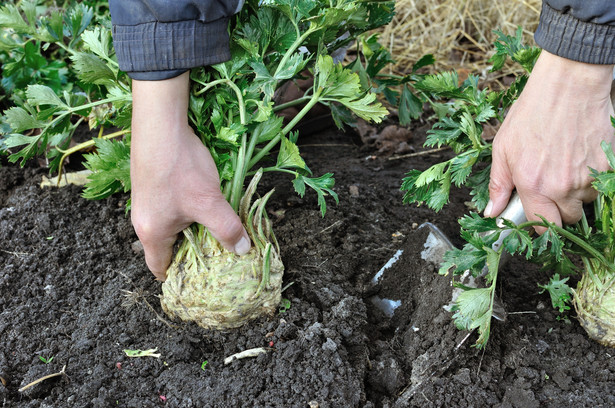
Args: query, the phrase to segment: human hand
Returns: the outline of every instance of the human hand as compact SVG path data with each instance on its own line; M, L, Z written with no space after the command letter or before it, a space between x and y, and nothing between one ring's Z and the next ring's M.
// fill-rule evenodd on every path
M511 108L494 140L490 187L490 201L485 211L485 216L498 216L508 203L512 190L516 188L522 201L528 220L540 220L539 215L558 225L576 223L582 216L582 204L593 201L598 194L591 186L590 167L600 171L608 169L608 163L600 145L601 141L613 142L615 138L610 118L614 113L610 97L613 69L613 65L592 65L561 58L543 50L521 95ZM537 232L543 233L545 228L537 228Z
M162 81L133 81L133 106L131 152L132 224L143 246L147 265L158 280L166 280L166 271L171 261L173 246L179 232L194 222L202 223L224 247L240 255L247 253L250 248L250 239L239 218L221 193L218 173L211 154L194 133L188 124L187 115L189 91L188 72L178 77Z

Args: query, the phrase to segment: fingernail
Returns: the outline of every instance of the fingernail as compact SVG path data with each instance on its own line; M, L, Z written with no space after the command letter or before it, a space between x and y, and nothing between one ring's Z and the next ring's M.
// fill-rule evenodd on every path
M489 200L487 205L484 211L484 216L487 217L491 217L491 214L493 206L493 202L490 200Z
M243 255L248 253L251 247L250 241L245 237L242 237L239 241L235 246L235 253L239 255Z

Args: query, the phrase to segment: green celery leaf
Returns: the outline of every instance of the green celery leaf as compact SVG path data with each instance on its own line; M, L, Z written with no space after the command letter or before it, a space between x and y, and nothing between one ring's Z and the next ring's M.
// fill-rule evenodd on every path
M281 133L282 128L283 124L283 118L277 115L273 115L263 122L258 123L252 131L252 137L256 138L258 143L266 142L272 139Z
M530 259L532 255L533 249L532 239L529 235L528 231L515 229L510 231L510 234L503 240L502 244L504 248L508 253L513 254L526 252L526 259Z
M463 229L478 233L495 231L499 229L495 218L483 218L478 214L474 212L470 212L470 214L464 215L459 221L459 223Z
M554 258L558 262L562 260L563 254L562 247L563 249L563 243L557 233L553 229L549 227L544 233L534 240L534 247L536 250L536 255L540 255L549 248L550 243L550 253Z
M46 105L50 105L63 108L68 108L68 105L62 101L50 87L43 85L29 85L26 91L27 98L29 103L35 106Z
M259 85L262 91L269 100L273 99L275 88L277 84L277 80L273 77L263 62L259 61L251 61L249 64L253 70L255 75L255 79L254 82Z
M432 65L435 63L435 59L433 55L431 54L427 54L422 57L414 64L412 68L412 72L415 72L422 68L426 66Z
M537 285L544 290L539 292L543 294L545 290L549 292L553 308L558 309L560 313L564 313L565 311L570 310L570 306L572 299L573 291L566 282L570 279L567 277L560 280L560 276L557 272L551 278L548 284L544 285Z
M450 173L447 173L443 179L438 183L433 185L434 188L430 191L430 194L427 200L427 205L435 211L438 212L448 203L450 191L451 181L450 177Z
M238 138L246 131L246 128L239 123L235 122L236 123L232 123L230 127L222 127L216 135L216 139L230 144L234 146L239 146Z
M459 124L449 117L443 116L427 133L427 138L424 146L431 147L435 146L440 147L443 145L449 145L456 140L462 133L462 131Z
M28 112L23 108L14 106L4 112L5 118L7 122L11 127L14 132L20 133L26 130L33 129L41 128L44 124L40 121L33 115Z
M116 78L115 74L104 61L95 55L88 53L78 52L70 56L75 68L80 79L86 83L101 85L112 85L116 83Z
M289 169L296 169L307 170L307 167L304 161L300 155L299 149L297 145L286 138L282 135L281 140L279 153L277 159L276 167L282 169L284 168Z
M423 102L411 91L410 87L406 83L403 87L400 100L399 113L400 124L403 126L409 125L412 120L416 120L421 116L423 109Z
M340 98L336 100L349 109L359 117L365 120L380 123L384 117L388 115L388 111L380 102L376 102L376 94L369 93L359 99Z
M32 34L35 32L35 28L31 21L30 24L24 20L18 8L14 5L9 4L0 8L0 27L4 28L8 28L13 30L18 33L28 34Z
M496 116L496 112L495 110L490 104L484 103L478 106L479 110L479 111L477 115L475 116L474 120L479 123L483 123Z
M334 122L339 129L344 129L345 124L353 127L356 126L356 117L353 116L351 111L343 105L333 103L329 105Z
M448 161L446 162L438 163L432 166L426 170L420 173L419 177L415 181L416 186L419 187L427 185L435 181L441 180L448 171L446 169L449 163Z
M92 8L86 5L79 3L74 7L68 10L65 16L65 21L67 25L70 36L74 40L80 38L81 35L86 29L90 23L93 17L93 12Z
M436 74L428 75L421 80L415 83L415 88L427 92L438 94L446 98L463 96L458 86L459 80L458 75L456 71L451 71L449 72L443 72Z
M15 147L25 146L19 151L9 156L9 161L14 163L21 159L20 165L24 166L27 159L33 158L40 151L39 144L46 145L46 135L43 133L35 136L26 136L19 134L10 134L4 141L4 145L9 149Z
M54 9L48 17L44 16L41 20L41 24L45 29L47 33L46 37L50 37L44 41L50 42L55 41L61 41L63 38L63 15L58 11Z
M329 195L334 198L335 202L340 203L337 194L332 189L334 185L333 173L327 173L322 176L315 178L311 178L298 174L293 183L293 184L296 191L302 198L305 193L305 185L307 185L313 189L317 194L318 198L318 202L322 216L324 217L326 210L326 205L325 196Z
M486 261L487 254L483 248L479 249L469 244L466 244L463 249L454 248L446 252L444 258L444 264L442 265L446 265L446 270L444 270L444 266L440 269L440 274L445 273L452 267L454 267L453 272L456 275L460 275L468 270L476 272L481 271Z
M463 154L456 156L450 160L450 169L453 183L458 187L459 187L465 184L466 180L472 171L473 165L477 162L478 156L478 151L469 150L467 154Z
M602 141L601 143L601 147L605 154L607 158L609 165L611 169L615 169L615 153L613 152L612 145L611 143L607 143L606 141ZM615 125L615 119L613 116L611 119L614 127Z
M477 211L481 212L484 211L489 200L489 185L491 165L474 173L468 178L468 184L472 186L472 190L470 192L472 199Z
M312 11L317 7L318 3L313 0L263 0L261 4L265 6L272 6L281 11L292 21L296 23L305 18L310 16Z
M93 172L88 177L88 182L81 196L87 199L102 199L107 197L114 193L119 191L128 192L131 186L130 179L130 149L129 144L122 140L106 140L98 137L95 141L97 152L84 155L86 162L84 163L85 167Z
M389 113L380 103L376 101L376 95L372 93L365 94L361 88L361 84L359 76L355 73L339 64L335 64L332 58L327 55L324 56L320 55L317 60L315 69L316 83L316 87L322 91L321 98L325 100L339 102L355 114L363 119L378 123Z
M482 324L482 319L485 315L491 318L491 304L492 288L469 288L460 293L457 299L456 304L454 309L456 313L453 317L457 322L463 322L462 329L471 330L478 327Z
M272 116L273 108L273 102L257 101L257 108L256 112L253 116L253 120L256 122L262 122L268 120Z
M531 47L529 48L525 48L518 51L512 56L512 59L520 64L527 72L531 72L541 52L541 49L537 47Z
M81 38L88 49L101 58L108 59L110 54L111 44L111 35L109 31L105 30L101 26L96 26L94 29L85 31L82 35Z
M306 58L305 60L302 54L295 53L288 59L284 65L279 67L275 75L275 80L279 81L289 79L294 77L303 70L308 61Z

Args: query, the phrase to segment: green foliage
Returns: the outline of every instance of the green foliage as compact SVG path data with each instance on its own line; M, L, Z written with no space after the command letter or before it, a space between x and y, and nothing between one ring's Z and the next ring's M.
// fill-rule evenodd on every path
M414 64L411 73L403 76L394 75L383 72L394 60L388 50L378 42L379 33L369 33L360 36L357 42L357 53L359 57L349 64L349 69L358 74L363 88L370 89L375 93L382 93L389 104L397 108L400 124L404 126L419 118L423 111L423 106L427 101L426 95L414 88L415 83L423 79L426 75L418 73L420 69L434 63L433 55L426 55ZM334 118L339 127L344 121L336 116L334 111Z
M89 182L82 194L84 198L91 199L100 199L105 198L120 190L124 192L130 191L130 153L129 140L125 141L121 140L106 140L101 138L94 141L98 152L85 155L86 160L85 167L93 173L88 176Z
M553 308L556 309L561 313L563 313L570 310L570 305L572 301L572 297L573 293L572 289L568 286L567 281L570 279L567 277L560 280L560 275L556 272L551 278L548 284L544 285L538 285L543 289L540 293L548 292L550 296Z
M520 255L554 272L548 284L538 286L550 294L553 307L563 313L570 309L575 293L567 284L570 275L577 273L578 269L571 257L580 257L585 267L585 285L595 285L598 293L604 294L615 280L615 228L614 223L615 171L598 172L592 169L593 185L600 194L595 203L595 226L591 229L585 217L576 225L562 228L543 219L516 225L506 220L485 219L475 212L460 218L461 236L467 242L462 249L453 249L446 254L440 270L442 274L453 273L454 278L469 273L476 278L483 277L487 287L470 288L457 281L455 285L463 289L453 308L455 324L460 328L479 331L476 347L484 347L488 341L499 265L503 254ZM480 88L476 77L471 76L460 85L456 72L446 72L428 76L414 85L435 101L434 108L438 114L438 121L428 133L426 146L450 146L455 154L451 159L434 165L425 171L411 170L403 181L404 203L424 203L438 212L447 202L451 184L470 187L474 205L478 211L483 211L488 199L488 188L492 144L481 138L482 126L489 121L502 120L505 112L519 95L527 80L526 76L517 77L509 89L496 92ZM521 43L521 28L514 37L497 32L496 53L491 60L494 70L500 69L509 57L530 72L539 54L539 49L525 46ZM615 154L609 144L603 142L602 148L611 166L615 168ZM542 235L533 236L527 231L539 225L547 230ZM500 237L502 244L494 248L494 244Z
M222 188L231 204L237 208L246 176L256 172L261 161L270 159L269 154L277 146L279 151L272 165L263 169L267 172L278 171L294 174L293 188L303 197L308 186L316 192L321 213L326 211L325 196L332 196L337 203L337 194L332 190L334 183L331 173L315 178L301 156L297 142L298 135L291 132L295 124L317 103L330 107L340 125L353 122L353 116L379 122L387 113L369 87L364 86L359 75L341 64L335 62L329 54L351 42L359 34L389 20L392 16L392 2L366 3L352 0L334 4L317 0L283 1L247 2L232 26L231 35L232 60L212 67L192 70L191 78L194 82L189 115L193 126L212 153L223 182ZM314 84L297 100L278 106L276 102L276 92L284 83L303 77L308 70L314 78ZM292 104L304 106L290 123L284 124L277 114L283 108Z
M493 64L492 71L497 71L502 68L508 56L515 62L519 63L526 71L530 72L532 69L541 51L538 47L530 47L522 43L522 35L523 31L521 27L518 27L514 37L507 35L500 31L496 30L494 32L498 37L495 43L496 52L489 61Z
M438 113L439 120L428 133L425 147L435 147L450 146L457 155L444 163L437 164L423 172L411 171L404 178L401 188L404 193L404 203L425 203L431 208L439 212L448 201L451 184L457 186L468 185L471 189L472 202L477 210L483 211L488 201L488 189L491 160L491 143L482 139L483 125L496 120L502 120L504 113L521 92L526 81L526 76L518 77L509 89L500 91L492 91L480 88L478 77L471 75L460 85L457 72L451 71L426 76L416 82L413 86L429 97ZM523 65L529 72L539 53L537 48L527 47L521 44L520 30L514 38L498 32L497 51L493 69L500 69L508 56Z
M3 151L9 152L9 161L24 164L26 160L38 155L47 155L51 172L57 170L62 156L68 147L77 127L87 121L91 129L104 128L126 124L126 116L130 116L131 102L130 89L124 74L119 71L111 43L111 33L104 25L109 19L108 13L95 16L100 25L92 28L92 22L95 18L93 9L84 3L70 2L65 9L59 9L48 2L32 0L0 7L0 59L3 63L2 87L14 105L3 111L0 142ZM103 6L97 10L106 10Z
M248 0L230 26L232 59L223 64L193 70L189 117L191 125L214 157L222 183L221 188L234 208L238 209L246 178L255 173L265 160L269 162L264 171L279 171L294 175L293 187L303 197L308 186L316 192L321 213L326 211L325 197L330 196L337 202L332 174L314 177L301 156L293 127L315 104L320 103L332 108L339 124L353 122L355 117L378 122L387 114L368 81L391 61L380 49L375 37L366 41L379 57L369 61L366 75L362 77L351 69L333 61L330 54L347 46L364 33L390 21L393 15L393 2L348 0L332 3L322 0L288 0L264 1ZM9 160L23 162L37 155L46 154L50 160L50 170L56 170L77 126L87 121L92 129L114 126L129 131L132 104L129 79L119 69L114 55L106 8L94 1L68 3L66 10L52 10L33 0L0 8L0 26L4 31L4 57L18 60L24 69L12 81L20 81L21 94L13 94L17 104L4 112L2 129L6 129L3 145L11 154ZM96 139L96 152L86 155L87 167L93 171L83 196L94 199L104 198L116 191L129 191L129 141L111 141ZM290 123L285 124L277 112L284 108L276 105L276 91L286 82L303 77L308 72L314 76L314 85L298 100L290 103L305 106ZM57 73L52 73L50 60L58 62ZM41 79L31 75L34 69L41 71ZM277 159L269 156L277 148ZM413 102L411 97L406 96L407 106Z

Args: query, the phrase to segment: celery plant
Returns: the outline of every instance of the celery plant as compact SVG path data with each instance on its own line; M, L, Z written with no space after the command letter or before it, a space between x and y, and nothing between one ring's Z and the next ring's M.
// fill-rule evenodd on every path
M316 192L321 213L326 213L326 195L337 201L332 174L314 176L299 154L298 135L293 128L317 102L331 108L337 124L348 123L353 115L379 123L386 114L364 73L360 77L356 63L351 69L333 61L332 52L351 43L361 34L389 22L393 14L393 2L378 0L248 0L230 27L232 60L210 67L192 70L189 122L214 157L221 180L221 191L240 216L254 244L250 254L239 257L221 247L203 226L193 225L184 231L185 238L163 284L162 306L167 313L212 328L236 327L248 320L278 310L283 270L278 246L265 210L270 193L253 200L258 181L264 173L281 172L294 175L293 188L303 197L308 186ZM20 106L12 107L4 113L4 121L11 129L4 143L12 155L12 160L25 159L45 151L46 145L60 146L57 150L65 156L75 149L64 150L76 123L87 120L95 127L116 126L123 130L98 138L78 147L97 147L96 152L88 155L86 166L93 171L84 194L87 198L103 198L119 190L129 191L129 133L131 104L130 81L117 67L109 32L102 24L86 31L69 44L81 44L72 48L48 35L43 40L67 50L84 91L77 95L57 91L44 84L30 85ZM314 85L296 100L276 105L276 90L286 82L303 77L308 73L314 77ZM288 106L301 106L299 114L286 124L278 113ZM5 13L26 24L15 7L11 6ZM62 22L61 16L54 16L51 24L42 23L42 27L54 27ZM122 136L123 140L110 140Z

